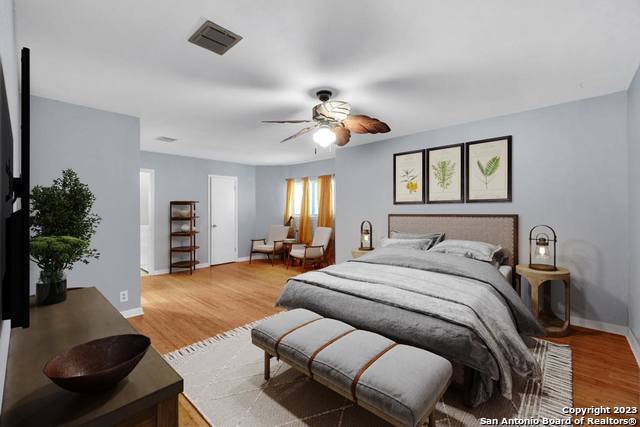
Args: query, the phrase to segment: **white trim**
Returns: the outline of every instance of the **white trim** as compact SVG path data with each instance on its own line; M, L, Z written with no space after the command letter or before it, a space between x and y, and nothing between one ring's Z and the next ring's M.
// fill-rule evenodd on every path
M149 213L151 225L151 263L149 267L149 272L153 272L155 265L155 226L156 228L155 219L155 169L140 168L140 172L149 173L150 175L150 213ZM142 246L140 242L140 248L140 252Z
M630 347L635 357L638 366L640 367L640 343L631 328L627 328L627 332L626 337Z
M120 312L123 317L128 318L134 317L136 316L140 316L144 314L143 311L142 307L138 307L133 309L125 310Z
M236 260L236 262L248 262L250 257L248 256L244 256L246 257L238 257Z
M584 319L576 316L572 316L570 321L571 325L578 326L620 335L626 336L628 328L626 326L599 321Z
M212 265L212 258L213 252L212 247L213 245L211 221L211 183L213 178L231 179L234 181L235 197L235 240L234 251L235 255L234 258L238 258L238 238L239 216L238 208L239 192L239 182L237 176L233 176L209 174L208 177L208 192L207 196L208 202L208 214L207 218L208 230L208 251L209 265Z
M0 408L1 410L3 399L3 395L6 373L8 358L9 346L11 331L11 320L7 319L8 320L0 320L1 325L0 328Z
M168 269L158 269L148 273L149 276L169 274L170 270ZM201 264L197 264L195 268L197 269L201 269L210 267L210 263L199 263Z

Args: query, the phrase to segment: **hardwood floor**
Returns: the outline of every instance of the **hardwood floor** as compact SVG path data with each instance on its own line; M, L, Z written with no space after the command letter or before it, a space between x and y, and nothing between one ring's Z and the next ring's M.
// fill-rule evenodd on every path
M299 274L299 269L287 270L281 265L272 266L264 261L254 261L251 265L247 263L235 263L197 270L193 275L181 274L142 277L141 281L143 316L129 318L130 323L140 332L150 337L153 345L160 353L165 353L277 312L274 303L288 277ZM574 407L605 406L640 406L640 370L625 338L621 336L572 326L570 336L551 340L571 345L573 353L573 377ZM184 397L180 396L179 420L181 426L198 426L207 424L194 407Z

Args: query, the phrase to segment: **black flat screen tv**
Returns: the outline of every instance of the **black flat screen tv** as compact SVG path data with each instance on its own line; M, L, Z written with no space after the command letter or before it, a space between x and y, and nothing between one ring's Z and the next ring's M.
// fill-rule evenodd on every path
M14 142L5 75L2 69L2 58L0 58L0 139L0 190L0 277L2 281L0 296L0 307L2 319L11 319L11 327L29 327L29 321L29 193L30 189L29 176L29 167L30 153L29 149L30 131L30 75L29 70L30 52L28 48L23 48L21 54L21 67L20 116L12 118L20 121L20 176L15 176L17 171L14 160Z

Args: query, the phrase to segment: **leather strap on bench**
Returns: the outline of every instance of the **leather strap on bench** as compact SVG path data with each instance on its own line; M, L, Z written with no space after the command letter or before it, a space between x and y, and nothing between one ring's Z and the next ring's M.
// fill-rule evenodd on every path
M317 349L313 352L309 359L307 363L307 370L309 375L313 380L312 364L317 355L324 349L335 342L352 332L356 331L355 328L342 333L323 344Z
M377 360L383 355L398 344L394 342L388 346L373 357L366 363L362 366L355 376L352 382L351 387L351 394L353 402L357 404L356 389L360 378L365 371Z
M276 340L274 348L275 353L277 358L280 359L278 349L278 347L283 338L295 331L309 324L322 319L324 318L320 317L303 323L289 330L282 335Z

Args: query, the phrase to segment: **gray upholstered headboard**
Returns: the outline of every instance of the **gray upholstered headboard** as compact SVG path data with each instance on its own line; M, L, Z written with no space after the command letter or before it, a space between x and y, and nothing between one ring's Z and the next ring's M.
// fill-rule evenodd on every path
M413 233L430 232L445 232L445 239L477 240L502 246L504 253L508 258L505 264L511 266L515 270L515 266L518 262L518 215L505 214L388 214L388 230L389 236L392 231Z

